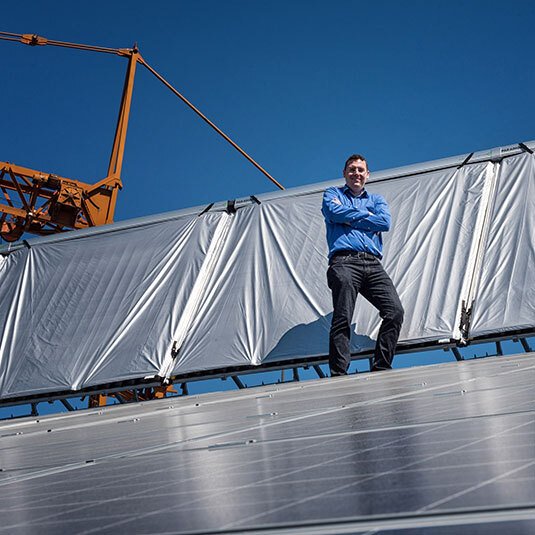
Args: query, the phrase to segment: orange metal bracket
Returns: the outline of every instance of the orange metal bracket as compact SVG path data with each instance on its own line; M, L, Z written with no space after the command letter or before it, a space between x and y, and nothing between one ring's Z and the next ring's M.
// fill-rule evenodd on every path
M100 394L90 395L88 401L88 408L90 408L106 406L108 398L115 398L123 402L146 401L156 399L163 399L169 394L177 394L178 392L174 388L172 384L171 385L149 388L145 388L140 391L136 392L132 390L128 390L106 394Z
M18 240L24 232L43 235L74 229L79 229L112 222L117 189L121 187L120 177L110 176L94 185L26 168L5 162L0 162L0 234L3 239L9 242Z
M118 190L122 188L121 173L136 68L138 61L167 87L272 182L280 189L285 189L282 185L158 73L142 58L136 45L131 49L118 49L51 40L34 34L17 34L0 31L0 40L16 41L31 46L55 46L120 55L129 59L112 151L107 174L105 178L93 185L67 178L22 167L5 162L0 162L0 236L7 241L16 241L25 232L44 235L67 230L84 228L113 222Z
M117 54L129 59L107 176L95 184L88 183L12 164L8 162L0 162L0 236L7 242L17 241L25 232L41 235L107 224L113 222L118 190L122 188L121 172L136 69L139 53L136 45L131 49L111 49L49 40L36 35L26 34L22 35L0 32L0 38L19 41L30 46L45 45L57 46Z

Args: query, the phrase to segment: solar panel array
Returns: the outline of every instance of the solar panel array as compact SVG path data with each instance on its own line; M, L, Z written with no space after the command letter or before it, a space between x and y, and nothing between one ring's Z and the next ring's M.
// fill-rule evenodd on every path
M411 533L526 533L535 531L535 353L342 377L159 400L45 417L7 421L0 424L0 488L0 533L214 533L364 533L397 533L406 528Z

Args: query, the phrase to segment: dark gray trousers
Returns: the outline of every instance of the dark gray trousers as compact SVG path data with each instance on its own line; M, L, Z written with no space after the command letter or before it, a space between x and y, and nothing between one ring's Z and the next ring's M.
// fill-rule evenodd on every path
M394 285L378 259L363 253L337 256L331 259L327 273L328 285L332 292L334 308L329 340L329 363L332 376L346 374L351 360L350 349L351 323L357 297L359 293L378 309L382 322L376 342L372 371L391 369L396 346L403 321L404 311Z

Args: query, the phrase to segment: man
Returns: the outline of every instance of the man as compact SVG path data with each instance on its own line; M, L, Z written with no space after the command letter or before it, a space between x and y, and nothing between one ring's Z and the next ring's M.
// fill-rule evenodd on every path
M344 169L345 186L331 187L324 192L322 211L325 218L329 251L329 267L327 273L328 284L333 296L333 314L329 340L329 360L331 376L346 375L351 360L350 349L351 323L357 297L359 293L378 309L382 322L377 339L371 371L390 370L403 319L404 311L393 283L382 267L382 232L389 231L391 218L388 206L384 198L379 195L367 192L364 187L369 175L366 159L357 153L347 159Z

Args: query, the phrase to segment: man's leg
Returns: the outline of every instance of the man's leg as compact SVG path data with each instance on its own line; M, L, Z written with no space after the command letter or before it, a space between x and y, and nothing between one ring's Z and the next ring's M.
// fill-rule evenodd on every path
M396 346L403 321L404 311L396 290L390 278L385 271L379 261L376 261L374 266L370 266L370 273L366 280L363 284L361 290L362 295L376 307L379 311L380 316L383 320L378 334L374 355L374 359L372 371L377 371L387 369L391 369Z
M346 375L350 360L350 350L351 322L362 277L362 272L357 263L352 258L340 257L335 259L329 267L327 274L328 284L332 292L333 302L333 314L329 339L329 363L331 376Z

